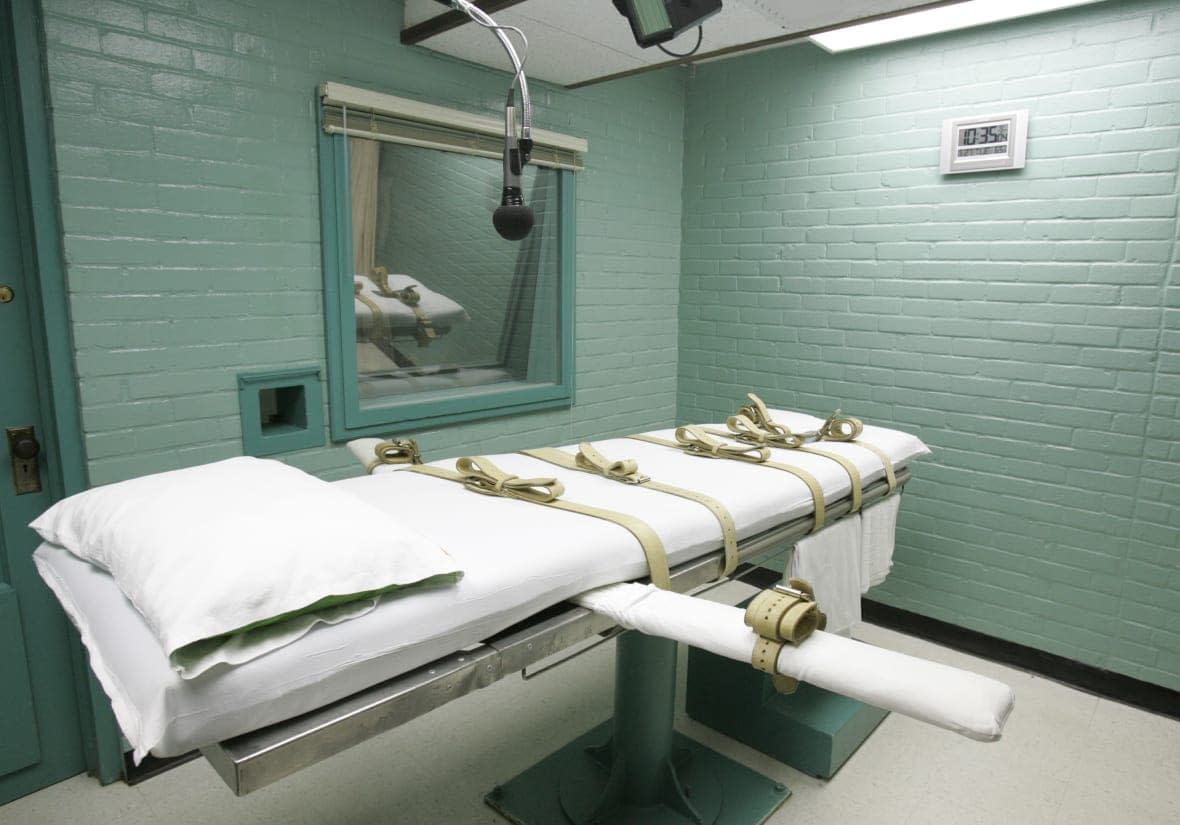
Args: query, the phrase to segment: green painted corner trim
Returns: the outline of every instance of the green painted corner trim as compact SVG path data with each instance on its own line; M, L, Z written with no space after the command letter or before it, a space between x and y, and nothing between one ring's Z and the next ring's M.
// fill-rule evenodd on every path
M54 420L54 432L45 434L55 440L48 445L59 460L53 491L56 497L73 494L89 487L74 359L74 346L70 321L61 225L54 161L50 148L53 144L48 113L48 88L42 61L44 37L36 0L12 0L14 38L21 111L19 115L23 133L22 150L29 174L26 184L31 213L22 229L31 247L31 260L35 260L38 277L29 280L38 292L32 305L41 307L41 333L34 349L38 372L50 378L49 386L42 385L42 403Z
M557 184L560 207L558 297L560 332L557 343L560 376L554 383L532 384L521 382L494 388L469 388L461 392L443 391L381 405L362 406L357 378L357 365L353 309L350 291L346 291L341 273L352 273L351 239L352 233L346 136L329 134L319 128L317 145L320 189L321 247L324 282L325 343L328 377L329 430L332 441L344 441L366 435L395 434L484 419L570 406L575 396L574 326L576 278L576 215L575 174L570 170L558 170ZM322 107L317 96L317 123L322 122Z
M89 487L86 456L81 424L60 215L48 105L48 85L44 69L44 35L38 0L12 0L10 7L20 111L14 115L19 119L24 160L29 173L26 182L29 211L22 216L22 235L28 240L37 275L28 281L37 294L32 296L32 305L40 307L40 316L30 319L37 331L33 345L38 373L49 380L41 385L41 402L52 425L42 436L47 454L55 459L51 464L49 486L56 499L79 492ZM96 689L77 636L70 642L77 676L76 693L83 719L92 723L81 731L88 769L105 784L123 776L122 745L108 699Z
M238 374L239 398L243 449L246 455L263 456L322 446L324 439L324 424L322 378L320 366L308 366L286 370ZM262 423L262 393L267 390L276 390L279 420L270 425Z
M0 681L0 703L4 710L0 714L0 741L4 744L0 750L0 775L9 774L39 762L41 754L30 676L25 664L27 660L18 605L18 593L12 588L0 582L0 660L6 668L16 668Z

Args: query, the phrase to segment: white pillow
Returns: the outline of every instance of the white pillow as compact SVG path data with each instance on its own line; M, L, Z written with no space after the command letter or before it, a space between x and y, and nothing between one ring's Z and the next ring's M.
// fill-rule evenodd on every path
M240 457L202 466L152 475L92 489L58 502L30 525L42 538L109 572L124 594L141 613L182 676L191 679L218 663L236 664L296 640L318 622L336 622L368 612L380 592L419 583L453 583L461 574L451 557L434 542L362 500L319 479L277 461Z

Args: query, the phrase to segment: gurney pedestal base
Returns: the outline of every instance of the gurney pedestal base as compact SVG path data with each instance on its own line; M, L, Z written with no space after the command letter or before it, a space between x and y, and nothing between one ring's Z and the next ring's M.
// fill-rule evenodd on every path
M613 825L756 825L766 820L791 793L785 786L757 773L673 731L677 644L631 631L618 639L614 719L583 735L504 785L498 786L486 798L487 803L512 822L522 825L545 825L561 822Z
M771 677L740 663L693 648L689 655L686 711L691 718L805 773L824 779L830 779L884 719L889 712L850 698L802 682L796 694L782 695L773 688Z

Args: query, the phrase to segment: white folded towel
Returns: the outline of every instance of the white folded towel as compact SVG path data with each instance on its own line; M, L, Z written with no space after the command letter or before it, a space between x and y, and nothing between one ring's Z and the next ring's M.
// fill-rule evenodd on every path
M827 615L827 633L846 634L861 620L862 536L861 516L857 514L845 518L798 542L788 566L788 577L804 579L813 586L818 607Z
M899 493L861 511L862 538L861 543L862 547L861 592L865 592L871 587L881 584L886 578L892 566L892 558L895 546L896 525L901 497Z
M782 674L982 741L998 740L1015 701L1012 688L994 679L819 631L798 646L784 645L775 667ZM631 629L685 643L737 661L750 662L757 636L744 622L743 609L631 583L607 586L579 595L573 601Z

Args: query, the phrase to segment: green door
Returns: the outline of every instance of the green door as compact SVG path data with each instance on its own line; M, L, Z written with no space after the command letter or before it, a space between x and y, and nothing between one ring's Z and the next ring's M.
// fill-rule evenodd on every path
M23 229L17 210L27 206L26 169L21 165L18 95L9 48L12 35L7 1L0 3L0 161L0 355L4 359L0 365L0 804L86 769L68 627L62 611L35 571L31 555L39 541L26 524L51 504L49 467L57 465L46 454L46 422L39 398L39 376L34 365L33 319L40 307L35 301L33 248ZM8 429L34 426L42 450L32 461L40 470L43 491L17 495L14 483Z

